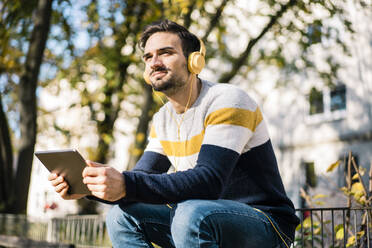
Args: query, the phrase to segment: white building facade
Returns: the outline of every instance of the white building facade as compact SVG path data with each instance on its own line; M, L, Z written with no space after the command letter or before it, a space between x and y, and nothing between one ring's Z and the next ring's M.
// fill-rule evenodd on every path
M324 200L327 207L347 206L347 198L341 193L340 188L346 186L344 172L345 174L348 154L351 151L358 166L366 168L366 172L363 179L368 189L368 173L372 160L372 28L369 24L372 20L372 14L349 2L348 12L353 23L354 34L350 36L345 35L343 38L352 56L347 56L338 50L323 50L321 44L313 50L315 56L324 56L324 54L331 54L340 61L341 66L334 86L329 86L312 76L307 77L301 76L282 88L269 89L263 107L268 119L273 141L277 155L280 169L287 192L297 207L309 207L300 196L300 188L307 190L309 194L317 194L321 193L327 196ZM332 172L326 172L327 168L336 161L340 161L340 165Z

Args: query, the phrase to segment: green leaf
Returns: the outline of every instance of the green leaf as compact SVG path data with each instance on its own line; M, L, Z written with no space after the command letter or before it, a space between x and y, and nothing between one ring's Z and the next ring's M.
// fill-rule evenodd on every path
M364 193L363 185L359 182L355 182L357 183L352 184L351 191L352 194L357 195L363 195Z
M327 172L331 172L340 165L340 161L339 160L329 166L326 171Z
M350 236L347 241L346 247L349 247L354 245L356 241L355 235L351 236Z
M339 240L343 240L344 236L344 230L343 226L339 228L338 229L336 233L336 239ZM335 228L336 230L336 227Z
M362 176L365 174L366 170L365 168L359 168L358 171L359 169L359 174ZM356 180L359 179L358 173L355 173L353 177L352 176L352 180Z
M318 194L312 197L314 199L318 199L327 197L327 195L322 194Z

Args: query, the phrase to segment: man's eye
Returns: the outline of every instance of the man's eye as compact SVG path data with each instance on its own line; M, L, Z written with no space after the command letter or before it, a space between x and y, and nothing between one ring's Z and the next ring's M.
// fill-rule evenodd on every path
M151 58L151 56L147 56L145 57L144 58L145 63L146 62L150 60Z
M172 53L169 51L164 51L159 54L161 55L168 55Z

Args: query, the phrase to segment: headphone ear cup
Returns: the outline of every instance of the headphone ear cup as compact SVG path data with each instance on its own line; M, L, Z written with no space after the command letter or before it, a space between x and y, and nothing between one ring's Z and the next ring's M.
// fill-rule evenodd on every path
M201 72L205 65L205 60L203 55L199 52L194 52L190 54L188 58L188 68L190 72L194 74L198 74Z
M151 82L149 76L145 71L143 74L143 77L146 83L150 85L151 85Z

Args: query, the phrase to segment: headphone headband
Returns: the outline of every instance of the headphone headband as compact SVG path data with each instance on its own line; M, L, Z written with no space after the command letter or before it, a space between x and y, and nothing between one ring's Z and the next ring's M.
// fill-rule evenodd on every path
M206 49L203 41L199 38L198 38L200 45L200 52L205 58L206 53Z

